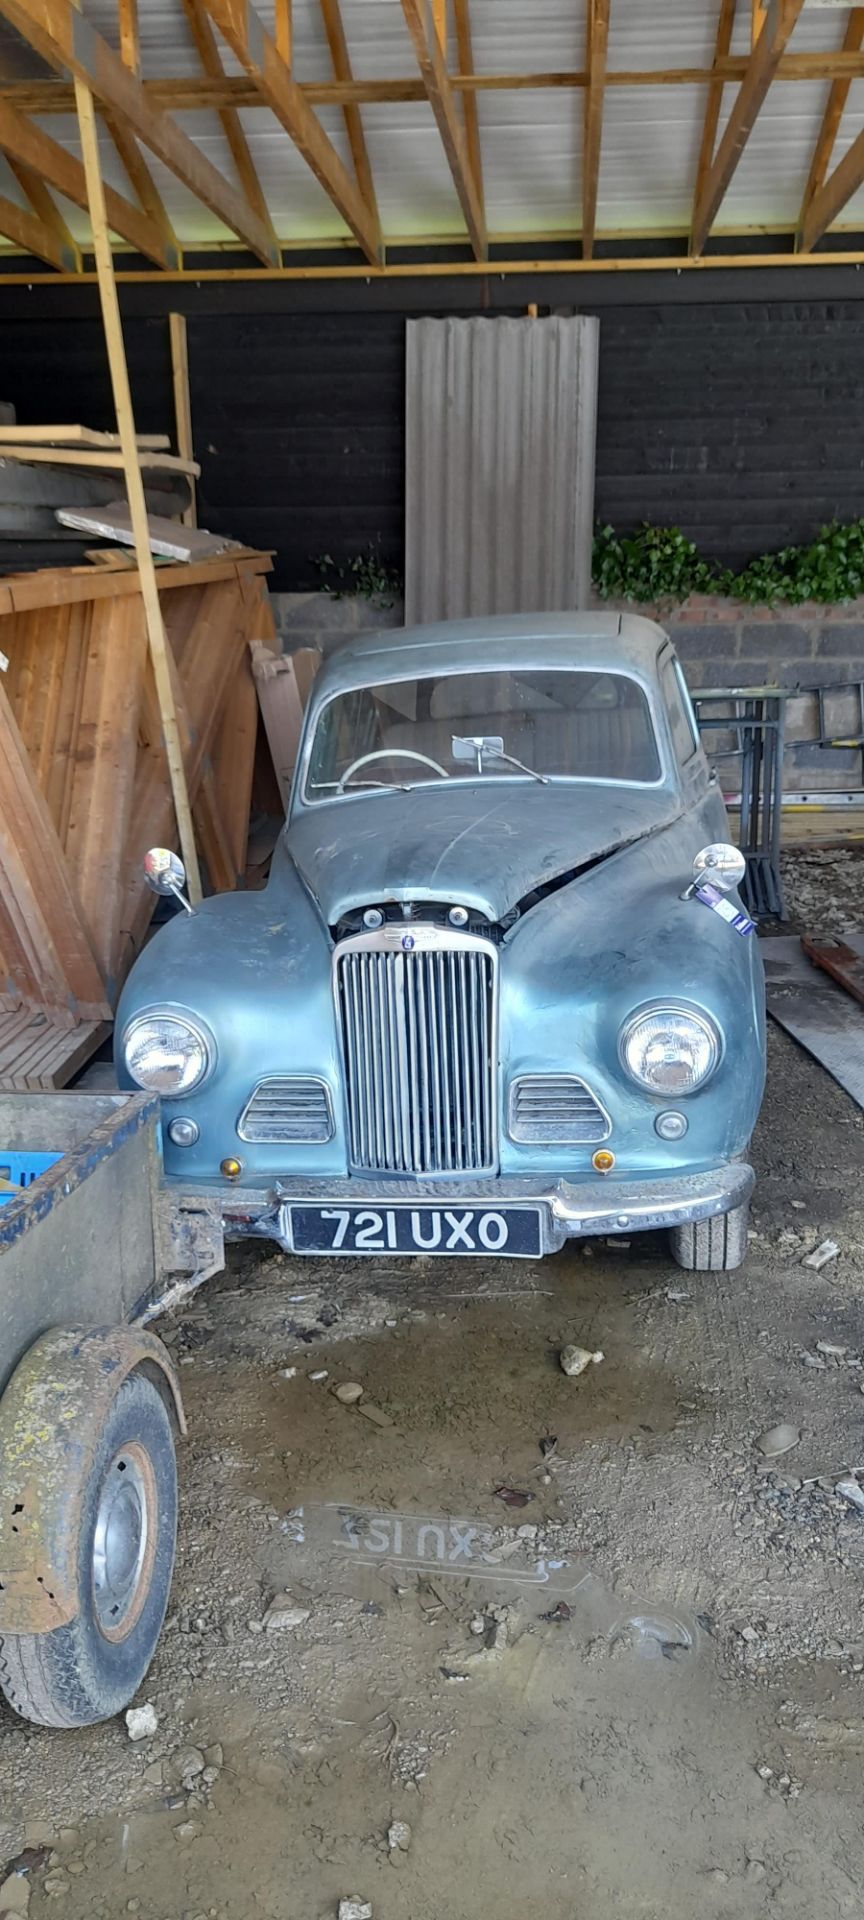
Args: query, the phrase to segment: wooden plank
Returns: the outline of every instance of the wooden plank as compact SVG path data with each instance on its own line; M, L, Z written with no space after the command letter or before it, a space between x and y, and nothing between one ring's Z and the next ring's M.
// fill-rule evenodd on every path
M212 767L215 800L225 825L234 878L231 884L237 886L245 872L258 723L258 701L248 648L243 651L235 677L228 689L224 703L224 714L215 736L210 758Z
M82 264L80 251L57 204L40 175L13 156L6 158L12 172L37 218L52 236L67 271L81 271Z
M109 1011L105 989L45 798L39 790L4 689L0 683L0 950L4 959L3 973L10 976L23 997L40 999L89 1018L105 1018Z
M468 156L477 195L485 223L485 205L482 158L476 93L467 89L462 95L462 110ZM462 73L473 75L474 65L469 0L453 0L457 56Z
M287 68L291 70L293 63L293 15L292 0L274 0L274 17L275 43L280 56Z
M166 259L174 259L182 265L182 252L162 198L155 185L149 168L133 134L116 114L107 113L104 117L112 141L138 201L159 234Z
M35 213L14 203L4 195L0 195L0 232L17 247L61 271L75 273L80 272L80 264L76 266L76 257L59 244L54 234Z
M593 256L601 150L609 23L610 0L588 0L586 61L589 78L584 107L582 187L582 258L588 260Z
M246 643L247 620L239 585L233 593L227 586L205 592L197 603L195 620L177 650L178 660L171 649L172 683L181 687L179 713L186 735L185 770L189 795L194 802L220 720L224 701ZM172 809L158 755L146 747L139 754L126 863L128 877L120 923L119 949L132 955L139 949L154 908L154 897L141 878L141 860L149 845L169 844L174 830Z
M0 425L0 456L6 448L20 444L45 445L61 447L102 448L115 451L119 446L119 437L116 433L88 428L82 425L41 425L31 426L19 423L14 425ZM168 451L170 447L169 436L162 434L136 434L136 443L142 451Z
M110 449L99 451L92 448L75 448L17 444L0 444L0 458L61 466L75 466L110 471L124 471L122 451ZM139 467L144 470L183 473L197 478L200 474L200 467L193 461L188 461L178 456L137 451Z
M708 178L713 161L723 94L724 79L712 78L708 89L698 163L691 221L691 252L692 248L692 231L696 213L703 199ZM730 50L736 10L737 0L720 0L720 4L715 44L714 69L718 71Z
M225 75L221 81L191 75L154 77L141 82L144 96L152 106L171 112L213 111L223 106L261 110L267 106L253 79L245 75ZM393 76L385 78L370 77L344 84L334 80L297 81L300 92L309 107L411 103L425 100L425 88L416 76ZM729 82L740 81L746 73L749 55L728 55L719 73L707 65L607 69L607 88L706 86L719 77ZM580 90L589 84L585 69L554 70L487 72L459 71L449 77L454 92ZM786 53L778 66L774 80L781 83L864 78L864 55L839 51ZM0 81L0 98L7 99L23 114L51 115L74 112L74 93L60 80Z
M291 655L281 655L259 640L251 643L252 671L268 743L287 814L308 693L321 658L315 649L308 648Z
M710 169L703 183L701 196L694 212L691 234L691 255L700 255L715 220L805 0L769 0L765 22L750 59Z
M237 887L240 874L235 866L227 823L217 796L212 766L208 762L203 769L193 808L195 823L211 889L215 892L233 891Z
M128 71L120 58L70 0L0 0L0 11L48 63L71 72L75 80L88 86L104 108L119 118L175 176L264 262L274 261L269 236L240 193L233 189L197 146L167 114L151 106L136 75Z
M345 103L343 113L358 188L380 234L380 221L370 161L359 106ZM323 19L335 77L341 81L350 82L353 77L339 0L320 0Z
M81 163L34 123L24 118L5 100L0 99L0 150L33 169L50 186L83 210L87 210L86 181ZM178 263L165 253L160 235L145 214L113 189L106 189L106 200L109 223L113 231L131 243L141 253L163 268ZM0 15L5 11L5 0L0 0Z
M190 804L168 666L167 649L155 569L147 532L147 515L140 461L141 457L136 442L134 417L107 222L93 95L75 68L75 87L79 129L87 185L103 322L129 507L135 536L135 548L150 652L159 702L165 752L182 853L186 867L189 896L194 905L202 898Z
M194 456L189 377L186 317L182 313L169 313L169 337L177 443L180 456L191 462ZM183 523L193 528L197 527L197 506L195 485L193 480L190 506L182 514Z
M137 752L138 724L149 635L142 602L137 596L114 603L102 602L92 610L82 704L78 727L69 818L64 838L67 864L90 931L92 944L111 994L111 969L122 897L125 851L131 819Z
M260 94L290 136L372 264L379 264L383 258L380 232L374 217L296 82L249 0L206 0L208 12L249 76L254 79Z
M275 258L281 258L279 244L238 111L232 106L223 106L218 110L224 134L228 143L241 189L254 213L267 229ZM209 77L217 80L224 78L224 70L216 38L204 4L204 0L183 0L187 23L202 66Z
M0 614L68 604L77 601L93 601L103 596L140 592L140 585L137 572L103 578L77 575L67 568L42 570L0 583ZM235 579L249 569L253 574L271 571L272 563L269 556L252 553L231 558L210 560L184 566L160 568L158 578L159 591L163 594L175 588Z
M839 129L850 91L851 79L839 77L832 82L814 151L798 223L797 246L801 249L814 244L813 238L805 241L805 234L812 233L811 218L813 207L824 188ZM844 51L851 53L858 52L864 42L864 7L853 7L849 13L844 40ZM817 238L826 230L824 224Z
M118 14L120 57L127 69L136 75L140 72L140 38L137 0L117 0Z
M403 11L414 48L427 98L433 111L476 259L480 262L488 257L488 243L484 212L472 173L465 134L456 109L454 96L441 48L430 13L429 0L402 0Z

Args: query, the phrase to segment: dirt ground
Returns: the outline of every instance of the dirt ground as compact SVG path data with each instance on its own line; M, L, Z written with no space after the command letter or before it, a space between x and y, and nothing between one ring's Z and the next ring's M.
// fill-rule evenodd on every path
M755 1149L759 1174L750 1258L741 1273L689 1277L672 1264L660 1238L572 1247L544 1263L315 1264L247 1248L166 1329L180 1366L191 1431L182 1453L182 1524L171 1616L141 1698L157 1709L156 1734L133 1745L122 1720L80 1734L39 1731L0 1710L0 1863L28 1844L52 1849L28 1877L30 1915L167 1920L326 1920L351 1893L371 1903L376 1920L746 1920L776 1913L792 1920L864 1915L861 1773L864 1754L864 1516L834 1489L844 1472L864 1468L864 1116L808 1057L772 1028L769 1088ZM755 1446L763 1430L783 1420L801 1430L799 1445L769 1465ZM571 1339L605 1355L576 1380L563 1376L557 1353ZM352 1380L391 1424L378 1425L332 1392ZM828 1233L840 1255L816 1273L801 1260ZM465 1554L485 1529L491 1563ZM283 1624L265 1623L270 1603L284 1594ZM511 1508L499 1488L530 1496Z

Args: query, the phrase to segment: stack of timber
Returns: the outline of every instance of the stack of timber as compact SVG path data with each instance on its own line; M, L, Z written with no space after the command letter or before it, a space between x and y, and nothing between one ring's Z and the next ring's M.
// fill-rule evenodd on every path
M0 568L4 571L33 567L58 557L66 562L82 558L85 544L80 531L58 522L57 510L91 510L125 504L123 464L118 435L77 425L32 426L5 424L0 418ZM138 448L148 512L164 521L178 521L190 510L194 496L193 483L200 470L194 461L170 454L167 435L138 435Z
M142 855L153 844L176 845L176 827L137 569L50 569L0 581L0 651L9 665L0 675L0 1089L34 1089L64 1086L106 1036L121 984L146 935L156 900L142 879ZM274 629L266 582L270 557L246 549L223 557L160 569L158 583L196 838L213 891L236 888L244 874L257 725L257 702L250 662L251 643L272 644Z

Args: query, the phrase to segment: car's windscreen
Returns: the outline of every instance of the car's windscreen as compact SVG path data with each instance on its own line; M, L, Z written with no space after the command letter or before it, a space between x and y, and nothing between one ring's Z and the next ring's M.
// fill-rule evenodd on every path
M440 781L444 778L569 778L649 784L659 780L661 768L650 710L643 688L625 675L601 671L521 668L432 675L359 688L334 697L322 711L314 734L305 790L307 802L330 797L337 793Z

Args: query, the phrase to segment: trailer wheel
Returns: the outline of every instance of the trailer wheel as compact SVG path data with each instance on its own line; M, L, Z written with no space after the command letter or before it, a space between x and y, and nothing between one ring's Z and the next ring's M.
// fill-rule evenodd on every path
M5 1635L0 1642L0 1688L20 1716L43 1725L66 1728L88 1725L113 1716L130 1701L149 1667L165 1616L174 1564L177 1512L177 1482L174 1437L168 1412L158 1389L140 1372L125 1379L109 1409L81 1496L81 1519L77 1550L77 1617L48 1633Z

